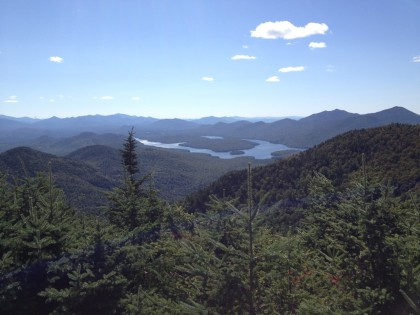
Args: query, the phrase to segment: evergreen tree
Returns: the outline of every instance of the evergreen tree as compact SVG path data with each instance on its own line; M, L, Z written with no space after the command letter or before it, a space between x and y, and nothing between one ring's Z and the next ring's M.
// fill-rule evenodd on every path
M314 207L308 214L306 221L306 228L302 235L308 247L314 249L311 255L312 269L311 274L305 277L307 282L318 288L318 295L311 296L308 300L317 299L318 305L324 293L323 306L323 312L328 309L332 312L368 312L374 314L386 312L391 313L390 309L398 296L399 280L397 260L399 248L391 242L393 236L399 234L395 212L395 206L388 198L387 188L370 184L363 169L360 181L356 181L346 192L341 195L337 192L331 191L331 183L322 175L316 174L311 191L318 194L312 198L315 202ZM331 194L339 197L331 203ZM301 305L302 312L309 305L305 303Z
M135 136L134 128L129 131L127 139L123 145L123 149L120 150L122 157L122 162L124 169L131 181L134 181L135 177L139 170L138 166L136 148L137 142Z
M123 145L123 149L120 150L122 158L122 163L124 171L124 181L122 187L116 188L110 193L108 195L109 204L107 208L107 214L111 223L123 230L131 231L139 225L140 221L140 210L143 205L142 204L140 186L141 182L135 178L138 172L137 155L135 150L136 146L136 141L134 137L134 131L132 128L126 140Z
M72 250L74 239L72 238L75 229L74 220L74 213L65 202L63 193L53 185L51 166L47 177L41 174L34 178L27 178L21 183L17 182L12 186L4 181L2 182L1 195L10 197L9 202L4 202L0 195L0 212L5 220L4 233L0 242L2 265L0 277L0 313L28 314L44 314L49 312L49 306L45 305L45 300L37 294L48 286L48 262L60 258L67 252Z

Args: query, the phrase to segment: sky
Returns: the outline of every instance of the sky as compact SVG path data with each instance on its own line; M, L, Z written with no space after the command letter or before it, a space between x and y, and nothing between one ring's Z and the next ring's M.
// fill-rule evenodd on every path
M17 117L72 117L86 115L109 115L118 113L159 118L197 118L209 116L273 117L306 116L326 110L340 109L361 114L376 112L399 105L420 115L420 0L167 0L0 0L0 114Z

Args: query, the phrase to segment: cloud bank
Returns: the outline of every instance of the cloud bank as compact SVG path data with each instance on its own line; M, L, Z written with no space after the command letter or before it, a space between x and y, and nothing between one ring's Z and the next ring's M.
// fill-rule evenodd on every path
M202 77L201 80L206 81L210 81L208 82L214 81L214 78L213 77L209 77L205 76L206 77Z
M321 34L325 34L328 30L328 26L324 23L309 23L302 27L295 26L291 22L287 21L281 21L273 22L269 21L261 24L256 27L256 29L251 31L251 37L267 39L276 39L280 38L288 40L307 37L312 35Z

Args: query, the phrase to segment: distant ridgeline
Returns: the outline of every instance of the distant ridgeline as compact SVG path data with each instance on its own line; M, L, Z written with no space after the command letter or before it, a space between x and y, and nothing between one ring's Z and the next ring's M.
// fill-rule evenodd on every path
M362 164L362 154L365 158L368 178L377 180L392 187L393 196L400 196L411 189L420 190L420 125L411 125L393 124L388 126L348 132L318 145L298 155L264 166L254 168L252 176L253 194L256 204L264 198L264 208L270 208L270 224L287 226L296 223L302 216L302 212L305 207L305 199L308 194L309 178L316 172L323 174L337 187L344 189L360 172ZM231 172L223 176L208 187L186 198L187 207L191 212L204 211L212 195L229 200L236 200L236 204L246 204L247 199L246 170Z
M361 115L340 110L326 111L297 120L288 118L275 121L253 121L243 118L231 119L219 118L191 120L173 119L160 119L122 115L121 114L106 116L97 115L66 118L53 117L48 119L38 120L23 118L15 118L0 115L0 152L19 146L27 146L42 151L59 155L65 155L83 146L97 144L114 146L122 141L116 135L124 135L133 126L138 138L167 143L186 142L192 145L200 138L200 146L204 141L199 137L208 136L214 136L226 138L261 140L284 145L295 148L309 148L335 136L351 130L377 127L392 123L415 124L420 124L420 116L402 107L395 107L375 113ZM63 139L78 136L67 143ZM239 149L231 146L227 151ZM204 147L208 149L215 149L211 147ZM101 135L89 134L94 133Z

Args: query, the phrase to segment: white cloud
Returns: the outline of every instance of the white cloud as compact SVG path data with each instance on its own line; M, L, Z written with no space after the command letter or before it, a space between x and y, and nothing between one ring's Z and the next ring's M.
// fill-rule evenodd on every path
M266 82L279 82L280 80L278 76L272 76L268 78L267 77Z
M64 59L58 56L53 56L48 59L52 62L59 63L61 63L65 60Z
M284 67L279 69L278 71L283 73L294 72L300 72L305 70L304 66L297 66L295 67Z
M244 49L248 49L250 47L247 45L242 45L243 50Z
M131 100L134 101L139 101L140 99L140 97L131 97Z
M111 96L102 96L101 99L104 100L111 100L114 98Z
M269 39L273 39L282 38L287 40L306 37L317 34L325 34L328 30L328 26L324 23L309 23L302 27L295 26L291 22L287 21L279 21L273 22L269 21L261 24L256 27L256 29L251 31L251 37Z
M9 98L3 102L7 103L18 103L19 101L17 100L17 96L13 95L14 96L9 96Z
M55 102L55 100L54 99L50 99L49 102Z
M310 47L308 48L315 49L322 48L326 48L327 46L325 42L310 42L308 46Z
M234 56L230 58L233 60L254 60L258 58L254 56L244 55L234 55Z
M412 62L418 63L419 61L420 63L420 55L416 55L418 56L413 57Z
M206 81L210 81L208 82L213 81L214 81L214 78L213 77L209 77L205 76L206 77L202 77L201 80Z

